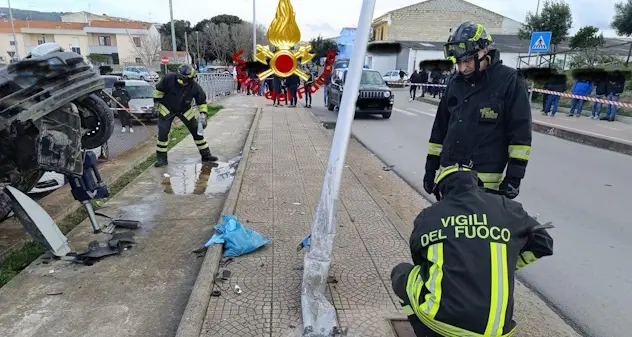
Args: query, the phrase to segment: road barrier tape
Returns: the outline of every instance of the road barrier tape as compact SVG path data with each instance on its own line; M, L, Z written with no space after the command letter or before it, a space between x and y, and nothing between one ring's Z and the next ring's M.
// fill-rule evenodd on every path
M561 92L553 91L542 89L534 88L533 91L550 95L554 95L569 98L581 99L581 100L594 102L606 104L619 106L621 107L632 108L632 104L624 102L614 101L593 97L577 95ZM392 84L408 86L416 86L439 87L446 87L446 84L417 83L403 82L395 82L391 81L386 84ZM530 88L527 90L531 90Z

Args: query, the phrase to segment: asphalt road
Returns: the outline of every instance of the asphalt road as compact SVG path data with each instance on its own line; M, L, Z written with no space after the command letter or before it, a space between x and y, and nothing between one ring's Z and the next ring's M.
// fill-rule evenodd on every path
M518 199L531 214L539 214L540 220L553 222L556 228L550 231L555 240L555 255L541 260L520 272L519 278L539 293L587 336L596 337L630 337L628 320L632 311L632 273L630 259L632 255L632 215L630 202L632 157L571 142L534 132L532 155ZM419 102L408 102L408 91L396 90L395 110L389 121L378 117L360 118L355 120L352 127L352 135L387 164L413 187L423 193L422 183L428 139L437 107ZM314 94L313 112L324 121L335 120L336 114L324 108L322 92Z
M152 135L152 131L157 133L156 121L154 120L147 121L143 120L141 125L138 121L132 120L132 126L135 132L133 133L126 132L126 133L121 132L121 126L119 118L115 118L115 128L113 133L108 142L109 155L110 159L113 159L136 146L139 143L149 139Z

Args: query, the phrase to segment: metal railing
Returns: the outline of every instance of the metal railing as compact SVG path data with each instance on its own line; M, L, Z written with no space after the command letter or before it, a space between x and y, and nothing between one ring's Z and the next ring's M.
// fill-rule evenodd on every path
M231 74L227 73L199 73L197 81L201 85L205 92L207 96L207 101L212 101L222 96L227 95L234 91L235 85L235 80Z

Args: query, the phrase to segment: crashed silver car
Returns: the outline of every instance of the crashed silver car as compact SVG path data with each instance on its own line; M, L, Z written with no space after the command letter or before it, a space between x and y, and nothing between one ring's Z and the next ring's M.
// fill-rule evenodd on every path
M107 141L113 132L114 117L109 107L98 94L106 85L100 75L92 70L81 55L65 51L56 43L45 43L35 48L25 59L0 69L0 221L10 213L10 200L4 192L4 187L10 185L26 193L35 186L44 172L53 171L72 176L82 176L83 167L83 149L91 149L99 147Z

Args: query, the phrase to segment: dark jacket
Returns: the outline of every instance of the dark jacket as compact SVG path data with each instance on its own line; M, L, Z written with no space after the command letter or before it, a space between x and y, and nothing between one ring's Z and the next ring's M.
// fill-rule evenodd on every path
M515 271L539 258L553 254L553 240L544 228L535 228L541 225L526 213L521 204L502 196L485 192L478 187L478 181L475 172L455 172L440 182L445 193L442 200L424 209L415 220L410 242L411 254L414 265L420 267L409 274L408 281L412 288L411 292L418 295L419 306L411 306L423 323L434 330L453 331L448 324L461 330L444 336L465 336L474 335L499 336L509 333L516 325L512 318L514 305L513 296ZM503 327L501 332L486 327L490 317L496 317ZM497 297L500 308L493 308L490 304ZM416 283L417 275L422 281ZM498 310L498 315L493 315Z
M525 82L516 69L501 65L499 51L491 50L492 62L482 73L474 85L468 82L462 75L458 75L451 80L439 104L431 134L426 166L426 171L435 171L441 166L446 167L457 163L466 166L471 165L491 188L502 180L502 174L507 166L506 176L513 179L520 179L524 177L529 156L532 137L531 128L531 111Z
M282 79L276 75L272 75L272 87L276 92L280 92L282 85Z
M549 79L548 84L548 90L559 92L565 92L567 88L566 77L563 75L560 74L553 76Z
M307 87L312 85L314 81L314 77L312 72L310 71L306 73L308 76L308 80L306 81L304 81L304 85L307 86Z
M129 108L129 103L131 99L131 97L128 91L123 87L121 88L115 88L112 92L112 97L113 97L122 105L127 108ZM115 108L118 106L114 106Z
M154 102L158 102L162 104L167 111L162 111L161 114L165 115L169 113L184 114L190 110L192 102L194 99L200 112L208 112L206 95L204 91L198 83L191 79L186 87L179 83L176 73L169 73L163 77L156 86L154 92Z
M424 70L419 72L421 80L420 84L421 83L427 83L428 81L428 75L427 71Z
M625 88L625 77L621 74L617 75L614 75L610 77L608 89L609 93L619 94L623 93L623 92Z
M286 78L286 86L289 88L297 88L300 84L300 79L297 75L293 74Z
M431 72L432 83L436 83L435 84L439 83L442 76L441 70L437 69L436 69Z
M414 72L410 77L409 79L411 83L422 83L422 79L421 75L417 72Z
M609 93L608 90L608 81L606 80L599 80L601 81L597 81L595 85L595 94L598 95L606 95Z

